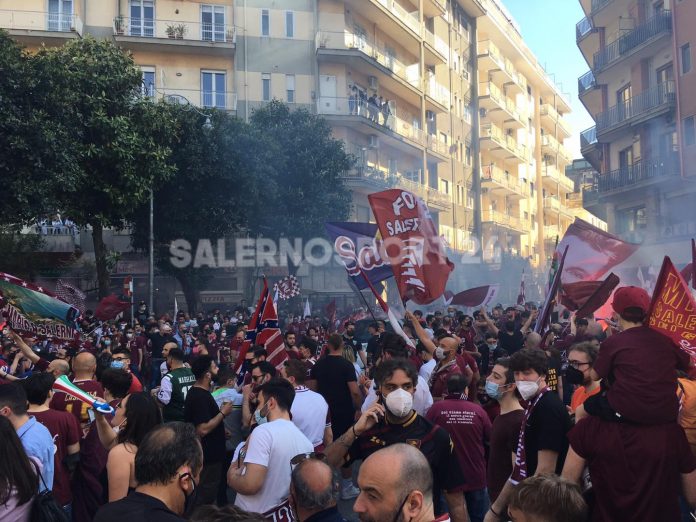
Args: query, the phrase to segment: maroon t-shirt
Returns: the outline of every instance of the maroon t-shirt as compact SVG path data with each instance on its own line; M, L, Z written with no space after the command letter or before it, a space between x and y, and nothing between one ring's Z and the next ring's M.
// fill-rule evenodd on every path
M587 462L595 498L591 519L594 522L613 522L680 521L679 496L681 489L681 475L696 470L696 458L691 452L682 427L675 423L647 426L639 426L628 423L607 422L595 417L590 416L581 420L568 434L572 449Z
M88 411L91 406L70 395L63 392L56 392L53 397L50 403L50 408L59 411L66 411L74 415L84 433L89 423L89 418ZM100 383L93 380L85 380L81 381L73 381L74 384L94 397L103 397L104 393Z
M72 502L72 493L70 485L70 474L64 463L68 447L79 442L81 437L80 428L75 417L64 411L49 410L39 412L29 412L40 423L46 427L52 435L54 444L54 472L53 493L58 503L62 506Z
M491 423L486 413L481 406L455 396L449 395L443 401L435 402L426 414L426 418L435 424L440 426L448 432L454 444L455 454L466 481L465 491L474 491L484 489L486 485L486 465L484 445L488 443L491 431Z
M512 455L517 449L519 434L525 411L520 409L496 416L492 424L490 443L490 449L487 472L487 485L491 501L493 503L502 490L512 471Z
M142 336L136 336L126 344L131 354L130 358L131 362L131 365L137 366L141 363L140 356L140 352L142 350L143 358L146 350L146 339Z
M678 411L678 401L675 391L677 384L676 369L687 371L689 364L689 356L678 347L671 339L648 327L632 328L611 336L603 342L597 359L593 367L600 377L607 379L609 386L607 398L612 408L628 421L644 424L655 424L676 422Z

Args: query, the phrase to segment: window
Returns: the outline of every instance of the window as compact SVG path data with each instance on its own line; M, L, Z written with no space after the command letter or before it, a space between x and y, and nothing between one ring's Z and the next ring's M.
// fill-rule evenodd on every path
M285 16L285 36L288 38L294 38L294 11L286 11Z
M690 44L688 43L683 45L682 45L680 49L682 74L686 74L690 72L692 68L690 49Z
M449 181L447 180L441 179L441 191L445 193L445 194L449 194Z
M226 38L225 25L225 7L220 5L201 5L201 38L205 41L209 41L224 42Z
M662 67L656 71L656 77L658 85L663 84L670 81L673 81L674 78L673 67L671 63L663 67Z
M226 94L225 90L226 82L226 73L222 72L201 72L202 105L206 107L226 109Z
M262 101L270 101L271 97L271 73L262 73Z
M262 9L261 14L261 36L269 36L270 32L270 17L268 9Z
M696 142L696 124L694 115L683 119L684 135L684 146L693 146Z
M52 31L70 31L72 26L73 3L72 0L49 0L48 5L48 29Z
M142 93L144 96L153 97L155 96L155 69L151 67L141 67L142 75Z
M154 4L153 0L130 0L130 17L129 34L133 36L154 37Z
M286 97L288 103L295 103L295 75L286 75Z

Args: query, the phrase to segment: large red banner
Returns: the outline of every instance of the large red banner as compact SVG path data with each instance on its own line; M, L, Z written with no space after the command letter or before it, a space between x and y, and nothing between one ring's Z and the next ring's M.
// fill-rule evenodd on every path
M693 358L696 359L696 302L686 282L680 273L674 266L669 257L665 257L655 288L652 299L649 317L649 327L669 337Z
M402 300L409 299L418 304L428 304L443 295L449 275L455 266L447 259L441 239L436 230L426 205L422 200L410 192L397 189L392 189L367 196L376 219L382 238L381 257L391 264Z

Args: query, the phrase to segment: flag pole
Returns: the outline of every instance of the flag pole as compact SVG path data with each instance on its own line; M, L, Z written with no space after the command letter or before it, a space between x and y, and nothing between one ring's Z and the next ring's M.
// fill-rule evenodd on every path
M371 316L372 316L374 322L378 322L375 316L364 295L360 289L357 286L351 277L348 277L349 281L353 284L354 288L354 289L361 298ZM363 273L362 275L364 279L367 280L365 275Z

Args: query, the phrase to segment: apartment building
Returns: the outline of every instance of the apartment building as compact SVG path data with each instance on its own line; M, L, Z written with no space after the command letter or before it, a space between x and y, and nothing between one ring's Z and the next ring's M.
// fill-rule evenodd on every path
M247 120L255 109L275 98L322 114L358 161L345 179L353 194L351 220L371 220L367 194L388 188L404 188L424 198L444 240L454 252L482 253L485 261L494 261L502 252L529 260L533 266L545 267L554 243L579 212L572 200L573 182L563 174L571 159L563 144L571 132L564 118L571 107L525 44L516 25L499 0L281 0L276 2L217 0L26 0L18 10L15 0L0 0L0 26L30 48L57 44L88 34L112 40L130 51L143 71L144 94L173 101L228 110ZM307 275L313 288L348 288L339 269L330 275Z
M652 245L657 259L668 252L675 261L687 261L686 239L696 233L696 219L693 209L696 202L696 188L693 165L696 158L695 102L693 95L696 79L692 59L694 41L692 28L696 18L695 3L681 0L580 0L586 16L577 24L576 33L578 46L590 67L589 71L579 78L579 98L594 118L596 125L581 134L582 155L600 173L584 193L584 207L606 219L610 231L627 239Z

